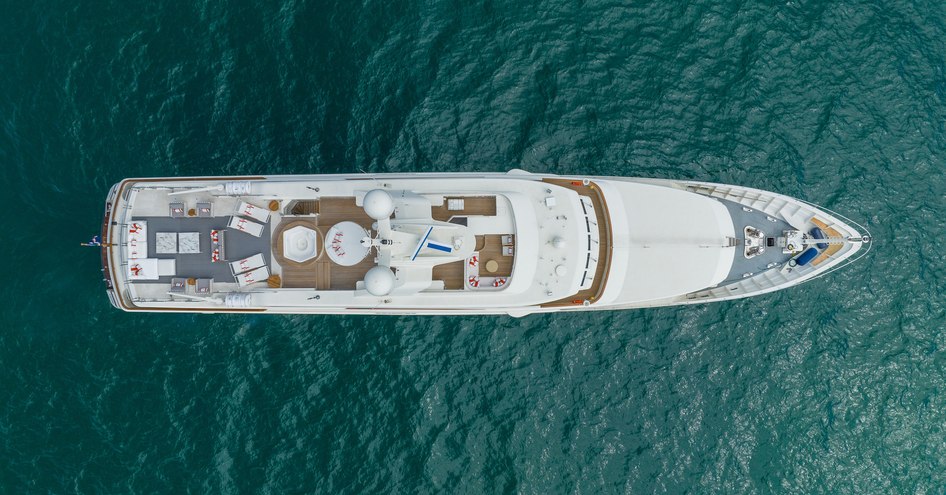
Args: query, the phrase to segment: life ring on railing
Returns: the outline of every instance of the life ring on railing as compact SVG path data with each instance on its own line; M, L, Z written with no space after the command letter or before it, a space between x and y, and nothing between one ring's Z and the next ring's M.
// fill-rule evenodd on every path
M493 286L496 287L500 287L506 284L506 279L501 277L497 277L493 282Z
M468 278L468 282L471 287L478 287L479 285L479 278L476 276L471 276Z
M478 256L473 255L475 256L470 257L468 263L470 267L476 267L478 264Z

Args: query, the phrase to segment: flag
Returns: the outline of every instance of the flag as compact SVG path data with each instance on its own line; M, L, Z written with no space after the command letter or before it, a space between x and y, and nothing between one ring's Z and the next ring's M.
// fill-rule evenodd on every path
M92 236L92 237L88 243L81 243L82 246L93 247L98 247L102 245L100 236L98 235L97 235Z

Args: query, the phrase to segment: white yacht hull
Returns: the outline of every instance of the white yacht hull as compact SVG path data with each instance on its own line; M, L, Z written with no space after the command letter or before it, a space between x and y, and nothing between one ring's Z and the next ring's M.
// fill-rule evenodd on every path
M679 180L541 175L515 170L508 173L379 174L127 179L111 188L102 231L105 281L112 305L127 311L226 312L309 314L356 314L421 315L504 314L518 317L541 312L628 309L713 302L764 294L815 279L853 260L870 238L838 215L792 197L745 187ZM390 217L366 216L365 195L376 190L392 201ZM381 290L369 270L382 265ZM225 232L227 253L218 253ZM345 227L355 233L340 241Z

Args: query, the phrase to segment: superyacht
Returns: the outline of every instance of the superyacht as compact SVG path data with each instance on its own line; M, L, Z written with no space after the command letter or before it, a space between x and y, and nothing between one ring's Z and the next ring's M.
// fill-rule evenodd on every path
M870 238L865 229L829 210L783 195L745 187L683 180L546 175L514 170L507 173L470 173L162 178L127 179L113 186L106 201L101 240L104 278L111 304L125 311L360 314L505 314L517 317L540 312L627 309L712 302L759 295L801 284L837 269L866 252Z

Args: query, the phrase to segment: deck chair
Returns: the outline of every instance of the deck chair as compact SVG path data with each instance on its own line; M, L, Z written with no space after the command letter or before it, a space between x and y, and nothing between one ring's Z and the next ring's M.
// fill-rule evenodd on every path
M169 203L169 216L176 218L182 218L186 216L185 205L181 202Z
M232 216L227 227L247 233L256 237L261 237L264 227L264 225L248 219Z
M269 210L246 202L240 202L235 214L251 218L260 222L265 223L269 220L270 214Z
M197 217L213 217L213 204L209 202L198 202L196 205Z
M142 259L148 257L148 245L147 240L148 236L147 221L141 220L135 220L122 226L127 231L127 243L126 248L128 259Z
M130 260L127 266L127 275L130 281L143 280L158 280L159 276L158 271L158 260L154 258L142 258L138 259Z
M198 278L196 281L196 290L197 294L208 294L212 292L213 278Z
M244 287L259 282L266 282L270 274L267 267L263 266L251 271L237 275L236 279L240 287Z
M128 232L127 237L128 241L134 240L138 240L143 242L147 242L147 221L143 220L135 220L129 223L123 225Z
M148 257L148 243L142 240L132 239L128 243L126 247L128 259L142 259Z
M239 260L230 263L230 267L233 274L235 275L253 270L266 265L265 259L261 253Z

